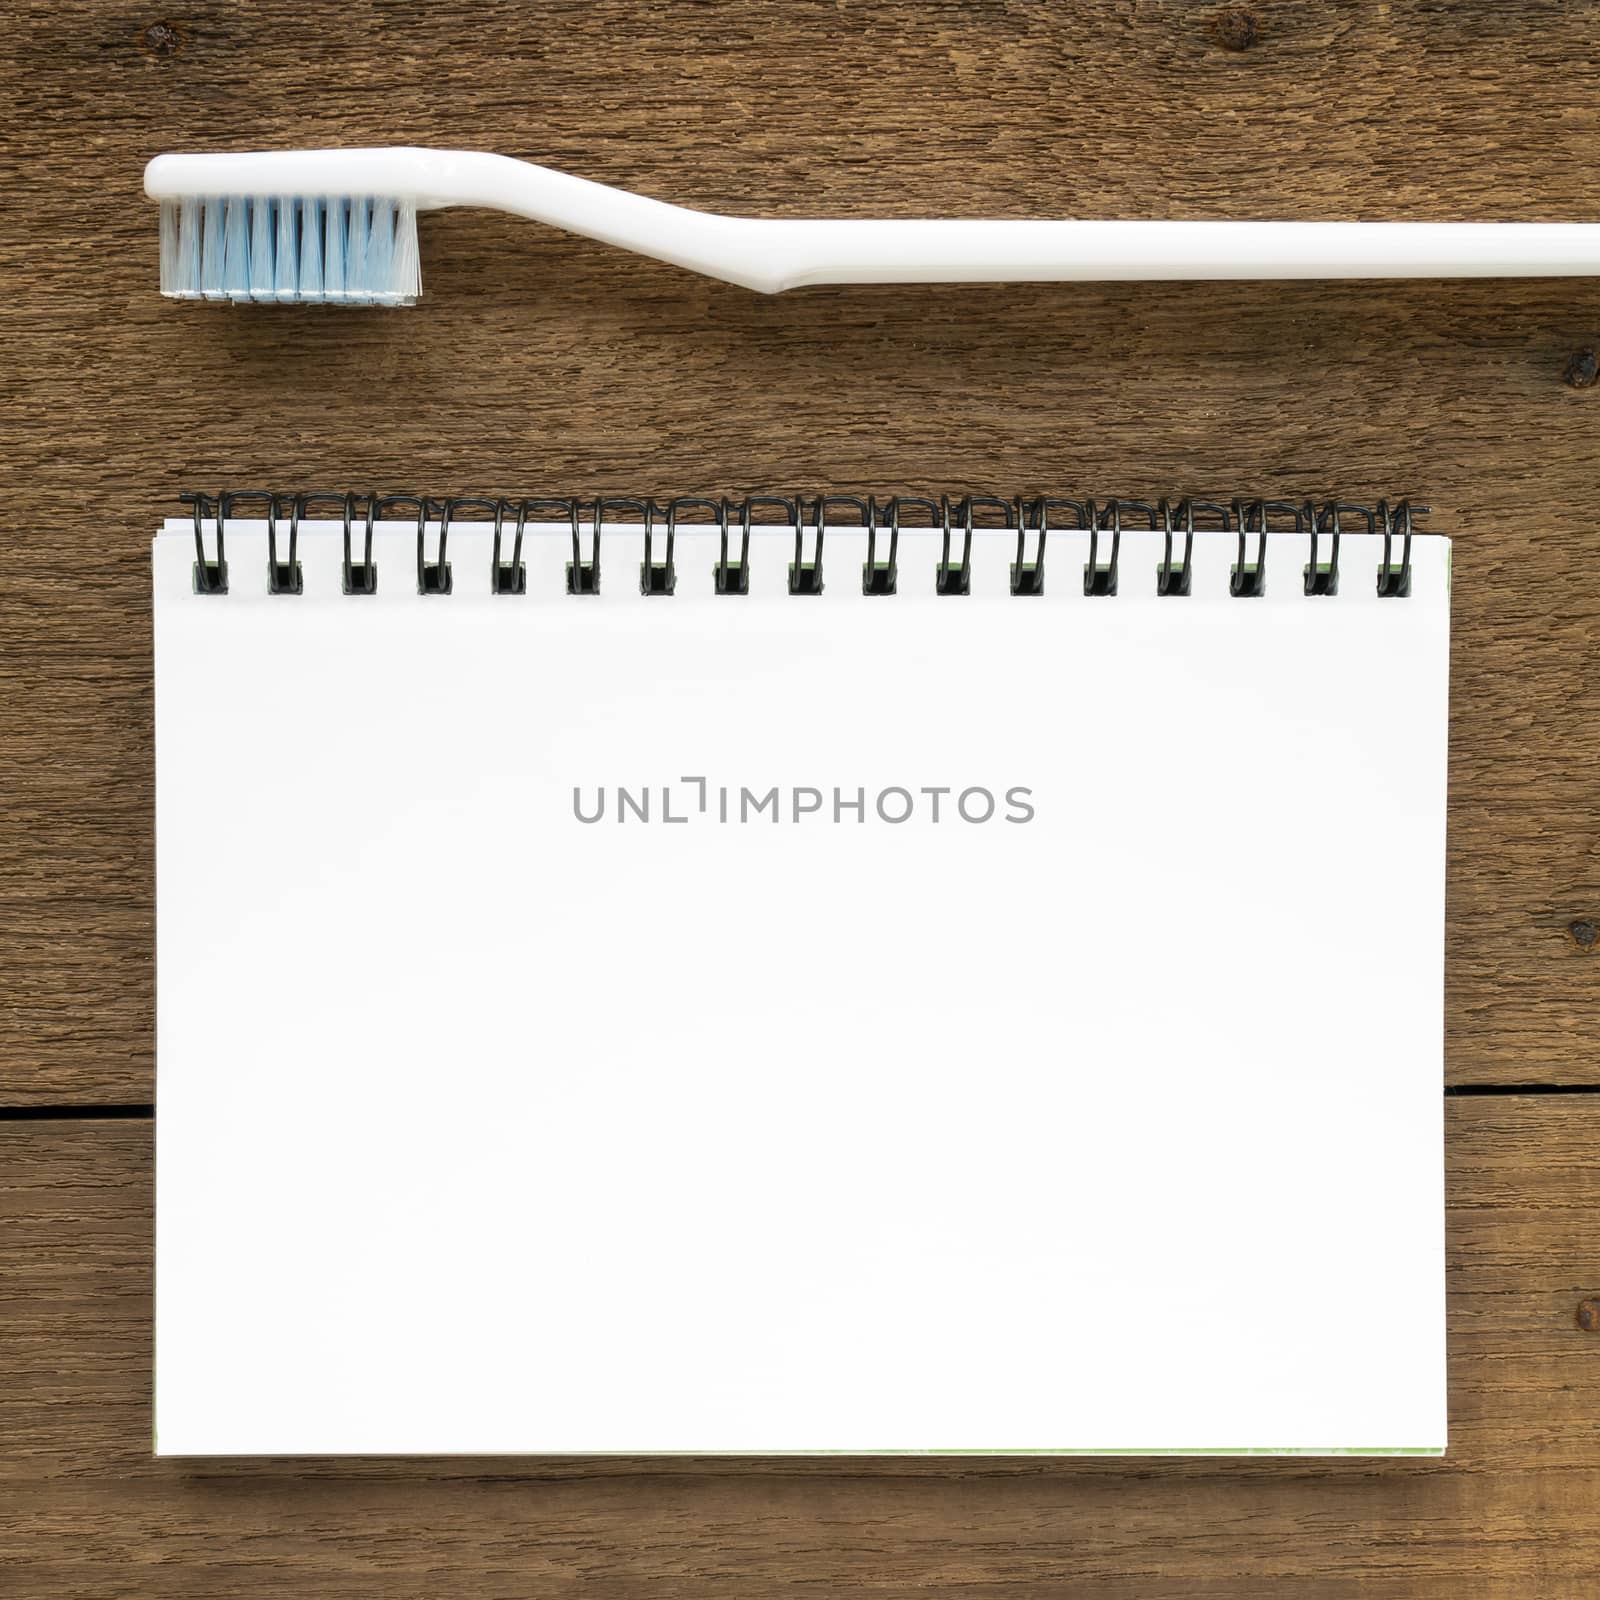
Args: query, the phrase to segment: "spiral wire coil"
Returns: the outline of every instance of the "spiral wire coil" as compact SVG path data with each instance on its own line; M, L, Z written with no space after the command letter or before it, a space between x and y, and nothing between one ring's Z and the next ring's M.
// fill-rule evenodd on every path
M786 574L789 595L822 595L827 532L842 525L866 532L866 558L859 578L864 595L892 596L899 592L899 541L904 526L932 527L941 537L934 592L949 596L969 595L974 533L983 529L1015 531L1015 555L1010 567L1010 594L1031 598L1045 593L1046 555L1051 532L1088 533L1088 558L1082 573L1082 594L1102 598L1119 593L1122 530L1134 527L1163 535L1163 553L1154 578L1158 596L1190 596L1195 532L1234 533L1238 541L1227 592L1237 599L1265 594L1269 535L1309 534L1311 552L1300 578L1305 596L1337 595L1341 536L1352 531L1384 539L1375 587L1383 599L1410 595L1412 534L1429 508L1404 499L1370 505L1333 500L1068 499L1055 497L814 495L684 496L664 500L622 496L434 497L402 493L232 491L182 494L191 512L195 539L194 591L204 596L228 593L227 533L229 521L264 519L267 531L267 590L276 596L304 593L299 546L301 523L316 516L342 523L342 589L349 596L377 593L374 533L379 522L414 521L416 535L415 585L420 595L445 596L454 592L448 542L453 525L471 519L493 525L490 592L498 596L526 596L525 534L529 524L565 525L571 538L565 592L577 597L601 593L602 535L608 527L642 531L645 550L637 578L643 595L669 597L677 591L675 549L680 526L712 527L719 536L712 591L719 596L748 596L751 532L762 523L793 530L793 550ZM206 525L213 529L214 550L206 551Z

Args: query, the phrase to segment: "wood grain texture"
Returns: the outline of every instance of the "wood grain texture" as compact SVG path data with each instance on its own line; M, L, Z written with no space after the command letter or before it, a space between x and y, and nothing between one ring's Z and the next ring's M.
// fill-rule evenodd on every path
M409 141L496 148L682 202L758 214L1592 218L1600 168L1600 8L1562 1L1206 5L1181 0L563 1L152 4L12 0L0 36L9 115L0 125L0 485L11 508L0 538L0 1104L148 1100L152 1087L152 804L148 536L187 485L673 493L821 484L854 488L1417 495L1456 539L1446 1071L1455 1083L1600 1083L1600 959L1566 930L1600 914L1594 441L1600 392L1573 354L1600 343L1600 282L812 289L770 301L507 219L465 212L423 219L424 304L403 314L182 308L155 296L155 213L138 192L142 162L164 149ZM1450 1103L1452 1450L1445 1462L833 1463L157 1463L148 1456L150 1128L139 1123L0 1124L0 1590L9 1595L775 1595L1414 1596L1587 1595L1600 1545L1594 1442L1600 1338L1575 1328L1577 1298L1600 1289L1592 1222L1598 1101L1515 1097Z
M1600 1285L1591 1207L1600 1167L1600 1099L1520 1096L1456 1100L1449 1105L1451 1448L1443 1460L933 1461L416 1460L178 1462L150 1457L150 1128L144 1123L41 1123L0 1127L0 1375L0 1572L16 1600L61 1596L371 1595L764 1597L794 1593L987 1596L1056 1593L1135 1600L1188 1597L1558 1597L1588 1595L1600 1549L1593 1425L1600 1402L1600 1336L1577 1328L1575 1304ZM1151 1285L1151 1311L1183 1338L1183 1313ZM1285 1318L1315 1318L1318 1306L1295 1304Z
M424 218L425 303L406 313L181 307L155 297L156 218L138 190L142 161L162 149L410 141L493 147L685 202L749 212L1538 218L1590 216L1600 184L1600 18L1591 4L1255 5L1247 25L1179 0L932 0L928 3L386 3L203 5L169 13L92 0L68 7L20 0L0 34L13 111L3 139L8 210L0 316L0 486L8 493L0 695L1 1100L147 1100L152 1080L152 825L147 538L182 486L418 486L430 492L687 492L801 484L1144 493L1172 490L1419 495L1457 538L1447 1068L1453 1081L1600 1081L1588 1020L1600 995L1600 960L1565 931L1600 908L1593 693L1600 586L1594 531L1596 389L1562 382L1571 352L1600 339L1600 282L824 288L766 299L505 218L465 212Z

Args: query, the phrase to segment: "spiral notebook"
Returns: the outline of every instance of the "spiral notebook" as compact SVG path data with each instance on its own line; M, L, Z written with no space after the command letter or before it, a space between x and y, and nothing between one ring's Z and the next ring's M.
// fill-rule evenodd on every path
M1449 548L1408 505L854 498L502 501L248 494L198 499L154 539L158 870L157 1449L162 1453L1439 1452L1445 1443L1441 1053Z

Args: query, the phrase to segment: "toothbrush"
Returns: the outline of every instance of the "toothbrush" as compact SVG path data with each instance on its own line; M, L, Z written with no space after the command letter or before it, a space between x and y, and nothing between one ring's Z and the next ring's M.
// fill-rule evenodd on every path
M811 284L1093 280L1579 276L1600 274L1600 223L765 219L725 216L676 206L511 158L488 153L398 148L160 155L145 168L145 193L161 203L161 293L178 298L227 301L407 305L421 293L416 211L466 204L503 210L766 294Z

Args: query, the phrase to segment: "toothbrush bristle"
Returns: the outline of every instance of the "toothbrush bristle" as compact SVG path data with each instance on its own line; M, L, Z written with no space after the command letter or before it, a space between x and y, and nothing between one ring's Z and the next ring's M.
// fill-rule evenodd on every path
M162 201L160 208L160 288L167 297L254 303L314 303L392 306L413 305L421 291L415 204L378 197L213 196Z

